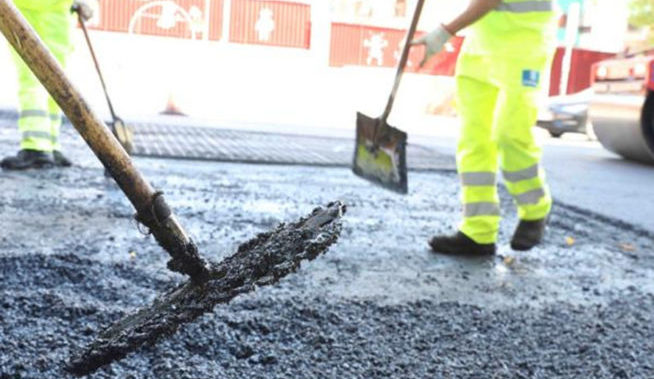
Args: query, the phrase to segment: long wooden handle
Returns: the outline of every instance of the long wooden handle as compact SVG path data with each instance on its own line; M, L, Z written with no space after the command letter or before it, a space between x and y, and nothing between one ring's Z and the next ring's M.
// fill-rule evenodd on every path
M115 122L118 118L116 115L112 102L108 93L107 87L97 58L92 44L90 38L86 25L84 18L80 12L76 10L77 15L77 19L80 25L84 35L91 56L102 87L112 119Z
M416 6L409 29L407 33L406 39L397 68L394 84L389 97L386 107L382 116L382 124L385 124L391 112L392 108L406 64L407 64L409 54L411 47L410 43L412 40L416 30L420 17L424 3L424 0L417 0Z
M2 33L54 99L91 149L110 173L137 211L137 218L148 227L157 240L173 258L168 267L196 278L207 272L206 263L200 258L192 242L177 221L163 199L142 176L133 164L129 156L101 120L91 109L80 93L68 79L60 65L10 0L0 0L0 29Z

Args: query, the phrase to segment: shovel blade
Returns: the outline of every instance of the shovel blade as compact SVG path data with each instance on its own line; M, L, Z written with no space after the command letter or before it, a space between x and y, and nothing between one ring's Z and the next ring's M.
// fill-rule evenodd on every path
M128 155L133 155L134 148L133 139L133 132L132 128L124 123L122 119L116 118L110 125L113 134L118 140L123 148L124 148Z
M400 130L387 124L379 118L371 118L361 113L357 113L356 140L352 170L354 174L382 187L398 193L404 194L408 192L406 157L407 134Z
M346 210L345 204L337 201L315 209L312 213L294 223L282 224L269 232L259 234L251 240L240 245L236 253L217 264L212 264L208 281L196 283L189 281L178 286L161 296L151 304L124 318L100 333L94 342L73 356L67 367L68 371L77 376L86 375L109 363L121 359L145 344L153 344L165 337L174 334L181 325L192 322L203 314L212 311L215 306L229 302L233 298L241 294L253 291L258 287L274 284L284 277L297 270L302 262L312 260L325 253L330 246L337 241L342 227L341 218Z

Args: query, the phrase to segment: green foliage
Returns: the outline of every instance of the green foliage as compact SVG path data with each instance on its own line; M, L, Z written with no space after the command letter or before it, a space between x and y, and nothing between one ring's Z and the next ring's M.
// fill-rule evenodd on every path
M629 8L630 8L630 23L635 26L640 27L650 26L650 27L654 26L654 0L631 0Z
M629 21L630 24L636 27L646 27L650 29L647 37L648 42L654 44L654 0L630 0L629 7L630 14Z

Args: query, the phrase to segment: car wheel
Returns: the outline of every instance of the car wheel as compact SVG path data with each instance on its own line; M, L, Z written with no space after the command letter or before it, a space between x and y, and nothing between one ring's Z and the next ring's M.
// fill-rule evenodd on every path
M560 138L564 133L565 132L559 131L555 131L549 130L549 134L554 138Z
M650 152L650 154L654 156L654 91L649 91L645 102L643 106L641 117L641 126L644 140Z

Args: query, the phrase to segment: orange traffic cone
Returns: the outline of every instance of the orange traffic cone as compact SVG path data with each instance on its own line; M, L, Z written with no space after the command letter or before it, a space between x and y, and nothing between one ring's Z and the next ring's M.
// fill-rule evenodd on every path
M178 105L176 103L174 95L170 92L165 109L159 113L163 115L183 116L187 116L188 115L183 112L182 112Z

